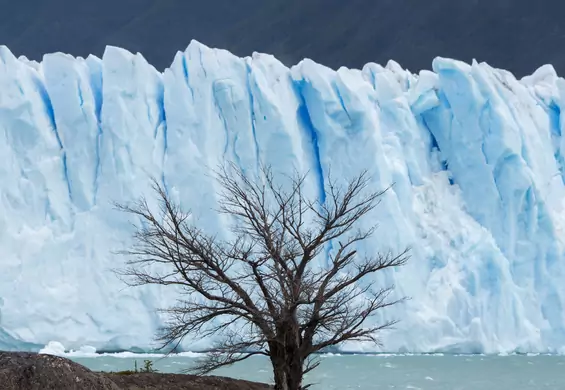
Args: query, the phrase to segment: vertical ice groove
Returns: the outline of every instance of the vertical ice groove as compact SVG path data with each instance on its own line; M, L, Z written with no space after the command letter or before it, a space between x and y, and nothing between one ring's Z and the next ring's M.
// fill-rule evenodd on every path
M92 70L88 61L60 54L50 54L45 56L41 66L46 89L51 98L51 103L56 114L55 121L61 141L66 153L65 163L68 169L67 174L69 180L73 206L79 211L89 210L95 202L97 140L99 129L97 110L96 93L93 89L92 82Z
M214 88L214 103L218 112L221 121L225 139L224 143L223 152L223 160L225 161L228 154L229 148L230 138L230 133L226 118L226 114L224 113L222 105L219 101L216 91ZM234 151L238 166L242 167L241 166L241 161L237 157L237 153Z
M185 83L190 92L192 98L194 101L194 92L192 87L190 83L190 79L187 62L186 55L185 53L182 53L182 68L183 72L184 80Z
M101 60L93 55L86 58L86 63L88 70L89 82L94 101L94 113L96 121L96 132L95 151L94 149L95 156L94 173L92 197L92 204L96 206L98 193L100 169L101 164L100 159L100 146L102 141L103 131L101 123L101 115L103 99L102 94L103 85Z
M290 71L294 73L292 78L299 97L299 105L297 111L297 115L306 133L306 137L311 143L313 161L312 166L317 179L320 202L325 202L326 195L325 192L325 173L322 164L318 139L318 130L316 128L308 106L308 94L316 95L314 89L311 83L302 72L302 68L298 65ZM314 96L309 99L317 99ZM311 63L307 62L308 66Z
M102 140L103 133L101 123L97 120L97 131L95 147L95 163L94 170L93 193L93 197L92 201L93 205L97 205L97 198L99 185L100 175L100 168L101 164L100 157L100 147Z
M306 135L310 140L312 148L313 165L317 179L320 200L323 204L326 198L324 173L321 162L317 133L312 122L308 108L306 104L300 87L299 88L301 99L297 114L298 118L300 119L307 134Z
M81 110L85 111L83 109L84 105L84 101L82 89L80 85L80 81L79 83L78 81L76 85L79 102L79 106L80 104Z
M86 60L86 64L88 71L88 78L91 90L93 95L94 101L94 111L98 122L100 122L100 115L103 101L102 88L103 79L102 78L102 67L101 60L94 56L89 56Z
M161 172L161 184L166 192L167 190L164 167L167 151L167 127L164 100L164 84L161 76L157 80L157 89L154 97L146 97L145 103L148 114L149 123L154 123L153 137L157 141L157 137L161 137L162 147ZM151 105L155 105L157 109L157 118L153 118L151 111ZM159 134L160 131L163 134Z
M166 179L165 171L164 167L165 167L168 148L168 141L167 134L168 130L166 118L166 114L164 106L164 102L162 99L160 103L162 108L162 117L163 139L163 154L162 167L161 181L164 189L168 194Z
M557 175L560 175L564 185L565 183L565 148L560 147L561 141L565 139L561 133L561 110L559 106L552 101L551 104L547 108L550 118L551 130L552 128L551 135L554 152L554 158L557 163L558 171Z
M255 157L257 164L257 168L258 170L263 162L260 161L259 149L259 145L257 139L256 119L255 108L255 100L253 94L253 90L251 87L251 83L253 79L252 69L250 63L251 59L246 59L245 67L246 69L246 82L247 92L249 97L250 113L250 118L252 129L252 133L254 145Z
M198 58L200 65L201 69L203 72L204 77L206 78L209 76L208 75L205 64L204 65L203 52L204 48L203 45L196 41L193 41L194 43L198 45Z
M556 117L553 123L555 125L554 130L552 133L552 138L554 146L554 155L558 156L557 159L563 181L565 185L565 120L563 120L563 115L565 115L565 80L561 78L556 80L556 90L555 95L551 101L550 107L555 107L554 112Z
M419 122L424 128L430 136L431 140L431 147L429 151L431 156L432 153L437 153L436 157L439 162L441 170L449 174L449 169L447 161L445 157L442 153L441 147L434 133L431 129L427 122L425 115L421 114L419 116ZM454 185L455 183L451 175L448 175L449 185Z
M73 199L72 192L67 163L67 154L62 140L59 133L56 123L55 118L55 114L51 100L46 89L42 81L35 75L33 75L32 78L43 101L44 107L50 122L50 126L54 133L61 152L63 174L65 180L69 198L72 200Z
M352 125L352 119L350 114L344 102L344 100L339 87L334 81L332 84L333 89L338 98L340 104L343 111L346 115L349 120L349 121Z

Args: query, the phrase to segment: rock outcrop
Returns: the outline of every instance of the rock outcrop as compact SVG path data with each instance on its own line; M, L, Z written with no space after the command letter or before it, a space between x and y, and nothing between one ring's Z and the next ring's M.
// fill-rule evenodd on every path
M9 352L0 352L0 390L121 390L116 384L104 376L93 372L81 365L64 358L55 356L20 352L15 353Z
M49 355L18 352L0 352L0 390L161 390L261 390L272 389L270 385L221 377L208 376L204 377L175 374L142 373L127 375L115 373L107 373L93 372L83 366L65 358Z

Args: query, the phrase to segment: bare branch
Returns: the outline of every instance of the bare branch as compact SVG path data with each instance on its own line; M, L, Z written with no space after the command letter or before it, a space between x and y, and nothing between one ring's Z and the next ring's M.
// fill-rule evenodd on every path
M232 332L221 342L219 343L202 358L197 360L196 365L185 371L198 375L208 374L222 367L231 365L257 355L269 356L266 352L260 349L264 343L264 339L260 337L245 339Z
M277 389L302 390L311 386L302 384L303 375L317 367L319 363L312 354L345 341L356 340L378 343L378 332L394 325L395 320L367 327L368 320L387 307L399 303L402 299L390 299L393 286L379 286L371 275L404 265L408 259L408 249L397 255L390 253L358 253L364 240L375 240L376 226L365 230L358 229L358 222L371 213L387 190L371 191L371 179L365 171L342 186L328 176L324 203L306 196L307 175L284 176L286 185L280 185L271 167L261 167L258 178L251 178L233 164L227 164L216 171L215 176L222 190L219 194L219 211L231 220L230 239L204 232L193 223L191 215L171 200L157 180L152 181L158 205L154 211L144 197L130 205L118 205L119 209L141 221L140 226L135 226L134 245L122 253L128 256L126 267L115 272L129 285L175 286L180 294L176 304L160 311L168 318L157 337L163 348L177 349L184 338L208 338L220 341L190 370L203 374L259 354L269 356L273 365ZM334 249L325 257L330 242Z

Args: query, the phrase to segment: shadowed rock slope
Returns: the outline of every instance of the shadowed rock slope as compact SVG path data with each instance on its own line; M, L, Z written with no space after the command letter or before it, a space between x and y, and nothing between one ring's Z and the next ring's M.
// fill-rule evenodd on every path
M80 390L119 390L120 388L111 380L67 359L49 355L43 355L28 353L2 353L0 355L0 389L5 390Z
M219 377L201 377L186 375L149 373L126 375L93 372L82 366L67 359L54 356L29 353L9 352L0 352L0 390L142 390L258 390L271 389L269 385Z

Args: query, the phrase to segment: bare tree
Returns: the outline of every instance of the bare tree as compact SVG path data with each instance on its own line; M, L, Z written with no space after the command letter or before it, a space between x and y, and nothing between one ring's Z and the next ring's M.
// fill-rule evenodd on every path
M190 221L190 215L173 202L157 181L153 183L161 207L153 212L145 199L121 209L140 218L143 222L135 234L135 245L125 253L131 256L127 268L118 272L130 286L149 285L177 286L181 293L174 307L163 309L169 320L158 337L163 348L176 347L184 337L213 337L219 342L198 364L194 371L203 374L257 355L266 355L273 365L275 390L303 390L311 385L303 385L303 376L318 365L315 354L346 341L356 340L378 343L377 334L396 323L392 321L365 326L366 321L381 309L399 302L390 298L392 286L375 286L375 279L366 277L388 268L402 266L408 259L408 250L396 255L392 253L358 256L357 249L359 243L370 238L376 228L360 229L356 226L360 220L376 207L385 191L369 192L369 177L365 171L342 187L330 179L325 187L326 199L322 202L305 197L305 176L295 175L286 187L277 184L270 168L263 169L259 178L255 181L231 164L215 172L222 190L220 194L220 212L232 218L231 238L223 239L207 234Z

